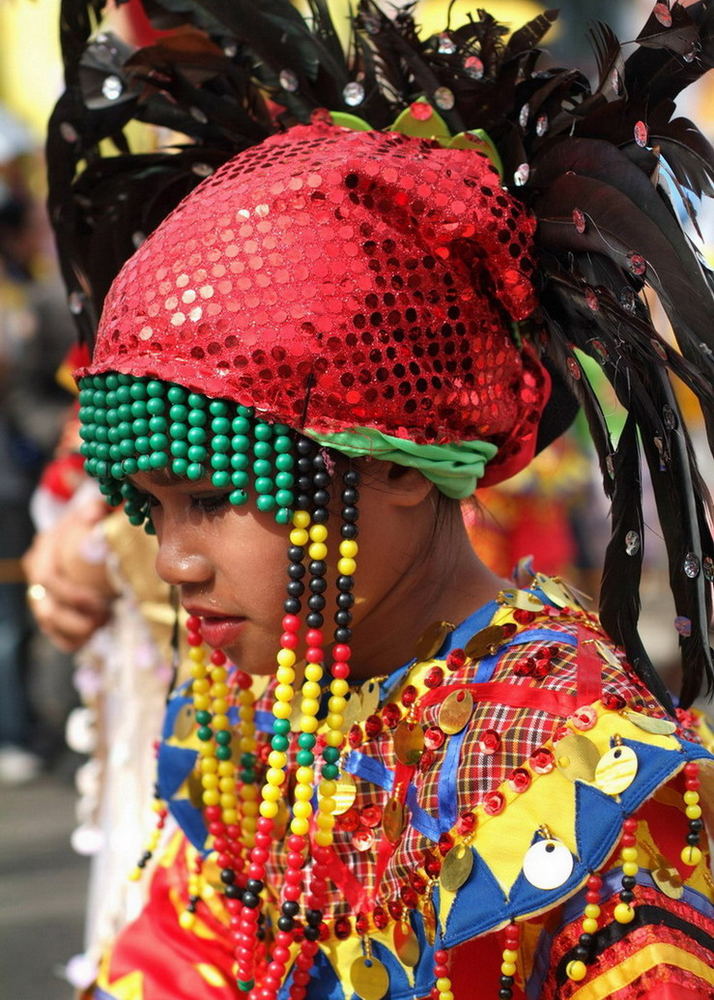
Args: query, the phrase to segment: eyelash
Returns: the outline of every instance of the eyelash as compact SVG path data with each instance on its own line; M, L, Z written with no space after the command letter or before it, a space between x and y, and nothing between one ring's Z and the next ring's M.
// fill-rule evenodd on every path
M221 494L201 494L189 497L191 507L206 514L216 513L225 507L229 502L229 493L223 493ZM150 509L154 509L160 506L159 501L153 496L149 494L145 494L146 503Z

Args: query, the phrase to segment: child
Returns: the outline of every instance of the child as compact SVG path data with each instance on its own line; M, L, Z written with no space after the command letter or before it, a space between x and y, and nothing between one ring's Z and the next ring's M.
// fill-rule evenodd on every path
M641 539L632 462L638 433L665 426L667 438L643 446L660 454L671 515L684 462L679 421L653 364L651 342L709 400L706 340L686 337L686 364L664 350L636 301L637 282L663 250L647 230L635 256L589 250L581 271L546 264L563 213L574 254L598 207L575 157L542 194L541 226L482 154L390 132L344 128L323 120L277 133L231 160L170 214L122 269L105 302L91 365L80 373L84 453L106 496L158 536L157 572L178 590L189 617L190 678L170 699L159 760L160 827L169 809L183 829L158 860L143 914L120 935L92 995L98 998L363 998L569 997L676 1000L714 994L712 896L700 791L713 766L691 714L675 710L647 667L631 617ZM562 330L577 341L595 324L631 414L607 466L613 479L617 579L604 588L621 603L610 630L628 646L634 667L564 583L538 575L523 589L493 576L472 553L458 501L524 467L563 417L561 378L553 391L542 353L559 358L579 393L583 374ZM712 563L702 499L671 531L698 525L673 585L692 612L682 629L687 699L710 661L698 645ZM159 840L157 831L139 863L144 868ZM687 329L702 329L694 302Z

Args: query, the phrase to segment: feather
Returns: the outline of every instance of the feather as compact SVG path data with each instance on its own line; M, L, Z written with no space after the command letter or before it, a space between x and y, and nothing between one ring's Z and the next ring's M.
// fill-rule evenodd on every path
M512 33L506 46L505 54L506 58L520 55L538 46L543 38L558 19L559 13L558 9L548 9L534 18Z

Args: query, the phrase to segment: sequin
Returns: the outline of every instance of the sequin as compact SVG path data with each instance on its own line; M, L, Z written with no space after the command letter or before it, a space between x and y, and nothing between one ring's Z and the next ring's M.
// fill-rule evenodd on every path
M455 105L455 96L452 90L446 87L439 87L434 92L434 102L440 110L448 111L452 110Z
M70 312L74 315L80 315L84 308L84 303L85 301L83 293L74 290L68 297L68 307Z
M433 117L433 110L430 104L424 101L415 101L410 105L409 110L410 114L415 120L422 121L427 121Z
M62 122L59 127L60 135L66 142L71 143L77 142L79 137L75 128L68 122Z
M351 841L356 850L362 853L369 851L374 845L375 839L372 830L366 827L358 827L352 834Z
M674 620L675 631L681 636L687 638L691 636L692 632L692 622L688 617L682 616L677 616Z
M653 13L658 22L663 26L667 28L671 27L672 23L672 15L670 10L666 3L656 3L653 9Z
M645 259L642 255L635 253L630 253L628 256L628 266L631 272L639 276L644 275L647 269L647 263Z
M572 714L571 719L575 728L581 731L586 731L592 729L595 725L597 721L597 713L590 705L580 707Z
M691 552L686 554L683 566L685 575L690 579L696 579L700 572L700 561L696 554Z
M538 116L536 123L536 134L539 138L545 136L549 128L549 120L547 114L542 114Z
M431 726L426 729L424 735L424 743L427 749L434 750L439 750L443 745L447 736L438 726Z
M496 790L486 794L483 800L482 806L487 815L493 816L501 813L505 807L506 801L502 793Z
M609 795L618 795L629 787L634 780L638 771L638 762L636 754L632 748L624 746L615 746L602 756L596 768L594 779L595 783L599 789Z
M547 891L561 887L568 880L572 873L574 866L574 861L571 853L563 843L549 837L534 843L525 855L523 866L523 875L536 888Z
M621 289L619 296L619 300L622 307L629 312L634 312L636 308L636 295L633 289L628 284Z
M546 774L551 772L555 766L555 759L553 753L547 748L543 747L538 749L535 753L531 755L530 764L533 770L537 774Z
M627 555L632 556L637 555L640 550L641 544L639 533L631 529L625 536L625 550Z
M298 90L299 82L296 74L291 69L284 69L280 71L278 79L281 87L286 91L290 93L296 92Z
M638 121L634 127L634 138L637 145L643 148L647 146L649 135L648 127L644 121Z
M470 55L465 58L463 64L466 74L474 80L481 80L484 74L484 66L482 61L476 55Z
M343 99L346 105L350 107L354 107L358 106L363 102L365 94L363 86L359 83L354 81L347 84L343 90Z
M714 582L714 559L709 556L705 556L702 561L702 567L705 579L709 582Z
M525 792L530 786L532 782L532 777L526 768L515 768L510 774L507 780L510 787L515 791L519 793Z
M585 301L587 306L591 311L595 312L599 311L600 307L598 296L594 289L588 288L585 293Z
M494 730L486 730L480 735L478 743L479 749L482 754L489 756L494 754L500 749L501 743L500 735Z
M360 818L364 826L370 829L378 827L382 820L382 809L377 805L366 805L360 809Z
M576 231L581 234L585 232L586 226L586 219L585 215L581 209L575 208L572 212L572 218Z
M568 357L566 363L569 374L574 380L579 381L582 375L581 369L576 359L572 357Z
M440 54L451 55L457 51L457 47L451 36L448 33L444 32L438 35L438 51Z
M519 124L521 128L525 130L527 126L530 116L530 108L528 104L526 104L521 107L518 118Z
M123 92L124 88L121 79L115 75L109 75L103 80L101 89L104 97L108 100L117 100Z
M527 182L530 176L530 166L526 163L521 163L514 173L514 182L516 186L524 186Z

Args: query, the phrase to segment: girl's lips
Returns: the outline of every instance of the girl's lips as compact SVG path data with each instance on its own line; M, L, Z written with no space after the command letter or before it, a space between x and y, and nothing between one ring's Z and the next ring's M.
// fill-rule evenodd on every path
M238 640L247 620L241 617L203 617L201 629L205 641L214 648L220 648L232 645Z

